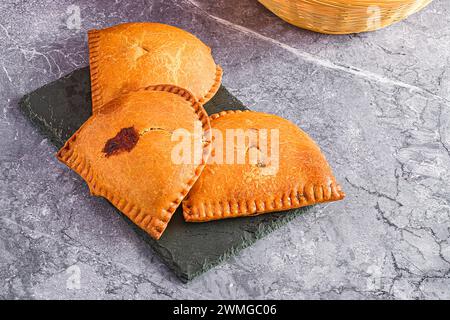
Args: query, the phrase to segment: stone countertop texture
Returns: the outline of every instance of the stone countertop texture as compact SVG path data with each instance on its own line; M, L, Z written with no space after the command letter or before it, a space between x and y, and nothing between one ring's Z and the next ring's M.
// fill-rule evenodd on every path
M317 298L328 299L450 299L450 1L436 0L421 12L398 24L373 33L339 36L321 35L293 27L280 20L255 1L207 1L75 1L71 6L65 1L11 1L0 3L0 257L0 298L49 299L91 298L96 299L147 299L200 298L293 299ZM287 118L301 127L318 142L347 194L345 201L317 206L217 267L186 284L181 283L115 211L102 199L91 197L84 182L54 158L55 149L18 109L17 103L23 95L89 63L86 31L129 21L155 21L171 24L188 30L211 46L216 60L224 69L224 85L251 109L274 113Z

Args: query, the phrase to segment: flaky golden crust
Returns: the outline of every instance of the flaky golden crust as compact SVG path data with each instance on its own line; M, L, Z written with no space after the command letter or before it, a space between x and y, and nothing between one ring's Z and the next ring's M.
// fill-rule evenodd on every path
M156 23L140 22L142 23L127 23L100 30L91 30L88 34L89 42L92 97L92 108L94 114L105 104L121 94L161 83L170 84L185 88L202 104L206 102L216 93L220 86L222 73L220 66L216 65L211 54L211 49L193 35L183 30L172 26Z
M57 155L58 159L75 171L86 181L93 195L101 196L107 199L134 222L154 238L159 239L176 209L197 179L205 165L205 160L210 152L210 124L206 112L190 93L183 89L169 85L159 85L122 95L111 101L88 120L66 143ZM177 142L172 140L172 133L180 128L192 133L190 143L198 143L203 149L205 157L197 162L178 164L173 161L171 151ZM120 150L120 143L124 144L126 148ZM122 134L122 141L115 141ZM128 138L125 134L132 134Z
M246 130L277 129L279 133L279 162L277 168L263 165L252 164L248 161L243 164L226 164L208 163L201 175L183 202L183 212L185 220L191 222L200 222L226 218L254 215L268 212L292 209L323 202L341 200L346 196L336 181L331 169L319 148L307 134L289 121L273 115L263 113L246 111L226 111L210 116L212 130L219 130L225 136L227 129L242 129ZM217 153L214 144L211 159ZM268 138L269 146L272 141Z

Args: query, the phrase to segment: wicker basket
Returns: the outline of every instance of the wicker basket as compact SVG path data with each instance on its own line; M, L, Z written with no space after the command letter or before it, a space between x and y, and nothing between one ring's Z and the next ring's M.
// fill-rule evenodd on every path
M318 32L330 34L345 34L363 32L376 30L397 22L418 11L430 3L433 0L326 0L260 0L258 1L275 14L284 20L296 26Z

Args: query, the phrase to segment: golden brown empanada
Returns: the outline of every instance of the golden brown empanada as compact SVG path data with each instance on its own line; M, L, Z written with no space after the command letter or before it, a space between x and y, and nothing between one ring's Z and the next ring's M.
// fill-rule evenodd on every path
M285 210L329 201L342 200L345 195L336 181L331 169L319 148L308 135L288 120L269 114L245 111L224 111L210 117L212 130L213 150L206 166L201 175L183 202L183 211L185 220L191 222L200 222L218 219L254 215L268 212ZM230 140L230 129L240 129L245 134L239 145L236 131ZM226 146L231 140L236 144L230 148ZM239 153L245 155L245 161L239 160Z
M107 199L140 227L150 234L154 239L159 239L176 209L201 173L210 150L210 124L206 112L190 93L183 89L173 86L160 85L122 95L109 102L86 122L66 143L57 155L58 159L82 176L87 183L93 195L101 196ZM182 130L190 134L188 143L199 146L199 151L205 155L199 159L178 164L172 157L172 151L178 142L171 138L174 130Z
M216 65L211 54L211 49L193 35L181 29L163 24L142 22L140 23L127 23L100 30L92 30L88 32L89 40L90 62L92 97L92 107L94 115L101 106L123 93L163 83L175 85L188 89L201 104L205 103L216 93L220 85L222 73L221 68Z

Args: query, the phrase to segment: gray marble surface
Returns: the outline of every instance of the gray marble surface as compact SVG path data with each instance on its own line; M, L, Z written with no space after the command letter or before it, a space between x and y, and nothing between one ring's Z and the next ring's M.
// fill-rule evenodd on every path
M104 298L122 299L223 298L261 298L450 299L450 107L450 1L436 0L423 11L398 24L374 33L342 36L321 35L298 29L279 20L255 1L88 1L80 0L69 6L66 1L6 1L0 2L0 213L0 297L33 299ZM21 96L88 63L86 29L105 27L125 21L155 21L173 24L192 32L212 47L215 58L224 68L224 85L251 109L275 113L293 121L310 134L322 148L347 194L345 201L317 206L309 214L301 216L226 262L187 284L182 284L104 200L91 197L83 181L54 158L55 149L18 110L17 103Z

